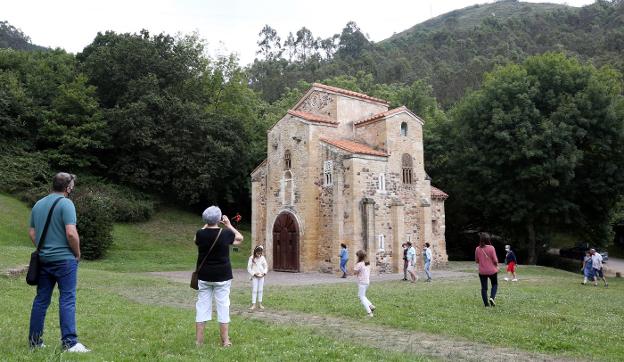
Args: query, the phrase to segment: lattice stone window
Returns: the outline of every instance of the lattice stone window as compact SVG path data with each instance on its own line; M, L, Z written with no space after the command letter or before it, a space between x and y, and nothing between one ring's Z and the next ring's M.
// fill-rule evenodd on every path
M324 161L323 170L324 168L324 186L332 186L333 184L333 161L331 160L326 160L328 161Z
M386 182L385 175L384 173L380 173L378 179L378 186L377 190L380 191L386 191Z
M385 236L383 234L379 234L381 235L378 235L378 247L381 251L385 250Z
M284 156L284 170L288 170L291 169L291 154L289 150L286 150Z
M406 122L402 122L401 124L400 133L401 136L407 136L407 124Z
M403 184L412 184L413 182L413 168L412 157L408 154L403 154L402 157L402 180Z

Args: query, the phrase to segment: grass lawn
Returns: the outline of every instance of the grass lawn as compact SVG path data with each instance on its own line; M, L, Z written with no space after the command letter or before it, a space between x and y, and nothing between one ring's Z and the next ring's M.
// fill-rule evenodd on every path
M95 262L81 262L78 296L78 325L81 338L95 352L75 359L116 360L196 360L203 358L221 360L414 360L414 356L392 353L339 341L301 327L270 324L237 317L233 319L232 336L235 346L230 351L217 348L217 325L210 323L207 347L196 349L193 344L194 293L187 285L158 279L134 272L176 270L190 270L194 264L195 248L191 240L201 221L197 215L165 208L147 223L115 225L115 245L106 259ZM582 275L541 267L519 267L519 283L500 282L497 308L481 307L478 281L473 263L451 263L453 269L472 273L473 277L465 279L441 280L413 285L401 281L372 284L367 295L377 307L375 318L367 320L359 303L355 283L347 284L293 287L272 286L269 275L265 289L265 303L271 310L286 310L339 317L406 331L417 331L489 344L567 357L603 360L620 360L624 354L624 285L621 279L610 279L610 288L579 285ZM58 359L58 351L53 350L59 335L57 305L54 300L47 321L48 349L31 353L25 348L30 305L35 291L20 279L15 280L0 277L0 318L2 325L0 336L0 356L8 360L32 359L39 360ZM0 268L26 264L32 248L25 232L29 211L22 203L0 194ZM249 233L240 253L232 253L234 266L244 267L249 251ZM249 289L232 291L232 302L235 307L248 306Z

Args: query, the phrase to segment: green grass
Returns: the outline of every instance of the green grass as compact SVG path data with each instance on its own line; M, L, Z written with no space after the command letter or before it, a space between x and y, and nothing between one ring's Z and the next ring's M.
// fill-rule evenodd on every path
M78 308L79 333L86 344L94 348L94 353L85 358L99 360L187 360L211 359L224 360L291 360L296 358L304 360L397 360L414 358L340 342L305 328L272 325L239 318L233 318L232 335L235 345L232 350L215 349L218 339L215 323L210 324L209 345L202 349L193 348L193 322L195 293L184 284L153 278L137 272L161 270L191 270L197 253L191 239L201 223L197 215L165 208L147 223L116 225L114 247L102 261L81 263ZM542 267L519 267L520 283L500 283L497 308L482 308L474 262L451 263L452 270L471 272L475 278L459 280L436 280L431 284L420 283L413 285L402 282L372 283L368 295L378 308L374 319L367 320L359 303L355 284L291 287L271 286L270 274L265 288L265 304L272 309L334 316L408 331L419 331L494 345L569 357L617 361L624 353L624 284L621 279L610 279L610 289L579 285L581 275ZM29 310L35 290L20 280L0 278L0 318L3 322L0 337L0 355L9 360L31 359L44 360L55 358L54 349L27 354L25 347ZM25 264L32 249L26 231L29 210L22 203L0 194L0 268ZM53 346L58 337L57 303L53 302L47 323L48 342ZM249 289L232 291L232 305L239 307L248 306ZM242 268L249 253L249 233L240 253L232 253L233 264Z
M325 338L309 330L292 326L280 327L257 321L246 320L238 317L233 317L230 336L235 346L229 349L220 349L217 323L211 322L207 325L206 346L197 349L194 344L194 309L148 304L130 300L118 294L118 290L125 289L127 293L137 286L137 292L148 289L156 293L161 287L162 281L128 274L84 269L80 271L77 304L77 316L79 337L93 352L86 355L61 355L58 345L59 334L56 291L46 321L46 349L29 352L27 348L28 318L35 289L27 286L23 281L0 278L2 329L0 336L0 355L3 360L33 360L37 361L67 359L73 360L124 361L136 360L145 361L166 360L175 361L198 360L238 361L257 360L263 361L374 360L406 361L414 359L398 353L390 353ZM169 284L165 286L191 298L194 293L188 288Z
M507 347L515 347L529 351L599 359L618 360L624 353L624 284L621 279L610 279L610 289L580 285L582 276L549 268L520 266L519 271L521 281L517 283L500 282L496 308L484 308L481 301L478 277L465 280L443 280L413 285L401 281L372 284L367 295L378 308L374 320L364 320L368 323L381 324L396 328L466 338L474 341ZM357 288L355 284L345 285L338 284L299 288L270 286L270 275L267 280L265 295L266 304L277 310L285 309L309 313L324 314L361 320L365 313L357 298ZM248 293L237 292L234 296L235 303L247 303ZM470 264L462 264L461 268L471 272Z
M203 224L200 215L173 209L163 209L156 213L154 217L148 222L133 224L116 224L113 231L114 243L106 258L100 261L88 263L90 268L126 272L167 271L176 270L190 270L194 268L197 256L197 248L193 241L196 232ZM231 261L234 268L241 268L246 266L250 251L251 236L248 226L243 224L240 230L244 236L244 243L238 247L238 252L231 251Z

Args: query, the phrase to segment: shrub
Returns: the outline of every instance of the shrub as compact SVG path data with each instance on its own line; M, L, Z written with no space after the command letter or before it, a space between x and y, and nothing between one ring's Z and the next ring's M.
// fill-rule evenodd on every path
M547 254L544 253L539 255L537 263L538 265L550 267L577 273L581 270L582 262L579 260L569 258L565 258L557 255Z
M2 175L2 180L0 180L0 192L3 192L15 195L21 200L33 205L37 200L48 193L50 186L50 182L54 173L49 167L47 158L42 152L28 152L17 149L3 149L0 149L0 175Z
M140 222L149 220L153 215L155 211L155 202L153 198L146 194L124 186L109 184L101 184L96 188L111 198L111 210L113 217L116 222Z
M84 259L91 260L102 258L106 253L112 244L113 215L111 214L112 204L110 198L101 192L86 187L76 191L71 197L76 207L78 223L77 228L80 236L81 248L81 254Z

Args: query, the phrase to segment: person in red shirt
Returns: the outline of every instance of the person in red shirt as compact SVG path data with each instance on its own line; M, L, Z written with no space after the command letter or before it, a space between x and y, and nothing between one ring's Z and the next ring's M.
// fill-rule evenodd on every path
M238 227L239 224L242 219L242 216L237 212L235 216L234 216L232 220L235 222L235 226Z
M494 307L496 304L495 300L497 291L498 283L497 277L498 269L498 261L495 249L491 244L491 239L488 233L481 232L479 235L479 246L476 247L475 252L475 260L479 267L479 276L481 284L481 293L483 302L486 308L489 306ZM487 297L488 285L487 280L490 279L491 285L491 291L490 298Z

